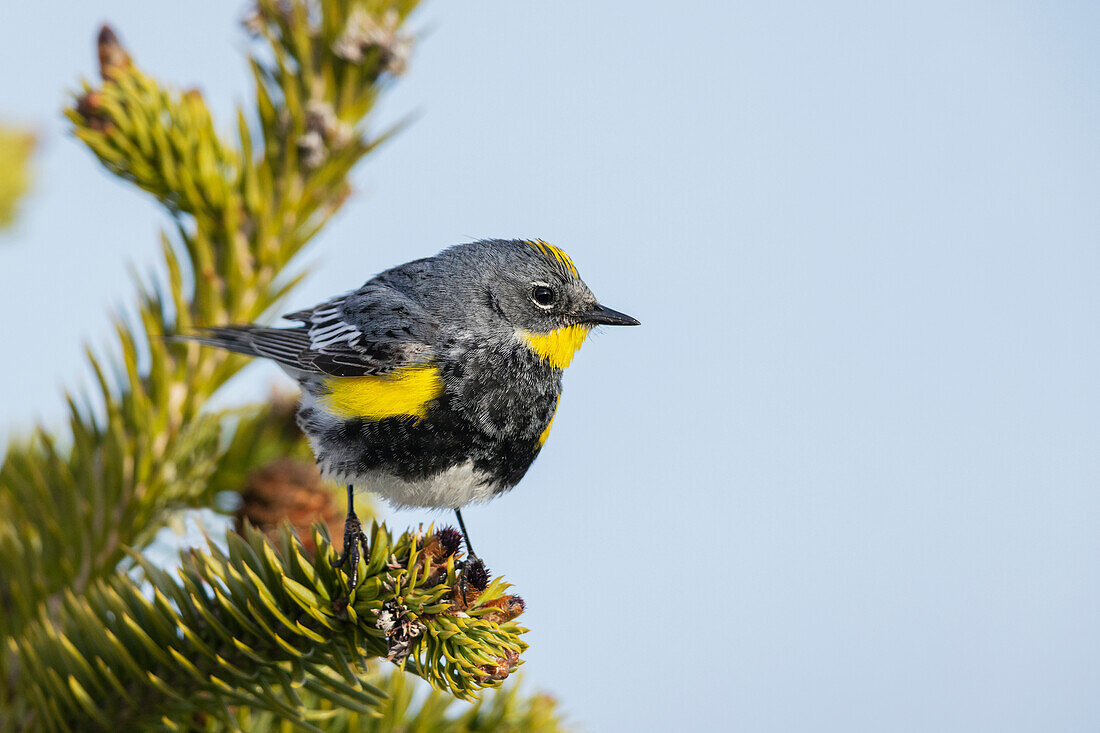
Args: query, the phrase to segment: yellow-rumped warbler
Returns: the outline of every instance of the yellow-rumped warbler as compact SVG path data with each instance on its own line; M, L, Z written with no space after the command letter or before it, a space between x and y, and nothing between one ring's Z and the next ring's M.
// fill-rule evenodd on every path
M359 547L367 542L352 504L355 488L373 491L400 507L416 506L454 509L470 555L476 558L459 509L470 503L486 501L514 487L528 470L547 438L560 397L562 374L591 329L598 325L640 325L636 319L600 305L565 252L540 240L485 240L448 248L436 256L410 262L377 275L358 290L285 317L303 324L289 329L250 325L209 328L191 339L237 352L271 358L300 383L303 393L297 421L309 439L323 475L347 486L348 511L341 564L349 562L350 587L356 585Z

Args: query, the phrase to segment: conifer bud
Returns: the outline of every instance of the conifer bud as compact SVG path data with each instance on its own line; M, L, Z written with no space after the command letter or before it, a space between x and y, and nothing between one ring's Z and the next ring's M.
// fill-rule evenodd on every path
M108 25L102 25L97 38L97 49L100 74L104 81L109 81L126 72L132 68L132 61L130 56L122 46L114 30Z

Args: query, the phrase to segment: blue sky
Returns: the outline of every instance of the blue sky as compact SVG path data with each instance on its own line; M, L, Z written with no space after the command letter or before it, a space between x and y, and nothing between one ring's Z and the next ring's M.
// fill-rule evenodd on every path
M468 239L489 236L540 237L566 248L600 299L643 320L641 329L609 329L586 344L571 367L553 435L525 482L508 496L465 514L481 553L528 600L527 682L556 694L587 730L1090 731L1100 726L1100 457L1100 349L1098 343L1100 208L1100 6L1084 2L522 3L488 0L478 3L428 2L415 21L427 33L406 76L386 99L378 126L416 110L419 121L357 171L358 194L305 257L317 267L289 304L290 310L355 287L381 269ZM249 94L235 2L151 3L106 1L9 4L0 32L7 63L0 77L0 118L36 126L43 138L36 189L15 232L0 236L0 308L4 313L0 432L10 435L63 414L59 387L86 379L80 342L108 337L108 312L133 299L128 264L151 267L164 217L148 199L105 174L66 132L57 110L80 75L94 73L92 42L97 23L109 18L142 66L166 82L200 87L228 131L232 104ZM252 399L283 378L261 366L233 385L227 401ZM393 518L402 525L441 517L404 511Z

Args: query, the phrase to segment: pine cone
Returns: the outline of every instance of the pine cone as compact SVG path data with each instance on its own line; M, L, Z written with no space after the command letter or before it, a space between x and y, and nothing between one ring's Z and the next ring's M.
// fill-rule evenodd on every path
M333 494L324 484L315 464L289 458L280 458L251 473L242 492L242 503L236 514L236 529L240 532L246 520L272 538L276 536L278 526L284 520L288 520L309 553L315 552L310 526L313 522L322 521L327 525L336 549L340 549L344 518L343 511L333 502Z

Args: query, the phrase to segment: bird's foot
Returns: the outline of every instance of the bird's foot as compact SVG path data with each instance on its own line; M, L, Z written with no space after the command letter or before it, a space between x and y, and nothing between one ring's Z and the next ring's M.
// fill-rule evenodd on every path
M367 538L362 529L360 521L355 512L351 511L347 516L345 524L343 547L340 557L331 563L334 568L340 568L348 564L349 566L346 570L348 577L348 590L349 596L357 586L358 582L359 560L361 556L361 548L364 553L368 551Z
M489 579L489 572L485 565L484 561L475 555L470 555L464 562L461 571L460 587L463 603L467 602L469 591L472 587L478 594L487 587Z

